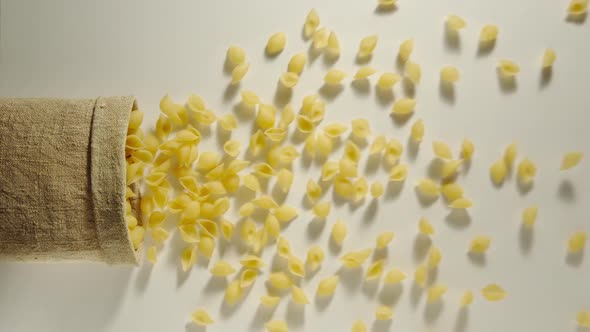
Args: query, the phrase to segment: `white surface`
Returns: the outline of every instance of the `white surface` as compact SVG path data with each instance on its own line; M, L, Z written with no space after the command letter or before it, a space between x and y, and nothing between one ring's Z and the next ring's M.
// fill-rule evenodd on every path
M78 97L136 94L150 124L157 117L159 97L168 92L180 101L193 91L205 97L212 109L231 113L238 92L227 88L228 77L222 70L226 47L237 42L245 48L252 66L241 86L258 92L265 100L273 100L278 75L284 70L291 54L308 48L299 35L304 18L312 5L318 9L323 23L338 33L345 53L335 66L352 74L357 67L353 60L360 38L375 33L381 37L371 64L381 71L396 69L395 56L399 42L412 36L417 41L413 59L423 66L423 78L417 90L418 108L413 119L424 118L427 136L415 160L404 153L404 160L412 164L411 173L400 195L391 192L378 202L367 201L355 210L344 204L333 211L319 237L311 236L308 210L286 230L296 253L302 257L309 245L316 242L327 248L328 232L337 216L349 221L351 234L343 250L372 246L376 233L390 228L398 234L388 252L389 265L401 267L411 275L421 256L414 251L417 219L427 215L438 229L433 241L445 254L437 278L451 287L440 306L426 307L424 295L413 291L410 279L398 293L384 297L396 303L393 324L376 324L373 331L535 331L539 332L576 331L574 319L577 310L590 308L590 257L568 265L564 246L571 231L590 228L590 179L587 159L579 168L561 174L558 170L562 154L568 150L583 150L590 157L589 128L590 25L564 22L567 0L475 1L401 1L396 13L374 13L374 1L162 1L1 1L0 95ZM360 284L358 273L347 277L328 306L313 302L301 311L284 299L274 314L257 310L258 298L264 291L263 277L257 281L245 302L232 311L222 306L222 284L211 280L203 264L187 275L178 272L179 238L174 238L160 255L159 265L137 269L86 264L56 264L50 265L0 264L0 331L113 331L199 331L188 322L189 313L204 305L219 322L208 331L259 330L268 317L286 318L293 331L348 331L353 319L364 319L370 326L381 292ZM433 138L449 142L456 151L463 137L472 138L477 148L472 166L459 180L475 203L469 225L453 222L441 200L426 208L419 204L412 186L418 178L425 176L432 156L430 145ZM354 89L348 83L341 94L329 103L325 122L360 117L369 117L373 131L406 140L409 127L394 123L388 115L391 100L383 101L371 90ZM540 166L534 189L526 195L519 191L512 177L500 190L491 186L487 170L508 143L518 141L521 152ZM488 303L478 295L473 306L461 315L457 302L464 288L476 289L496 281L511 293L502 303ZM327 66L321 57L307 67L291 98L297 106L302 96L316 92ZM438 70L443 64L454 64L462 70L454 104L439 95ZM517 89L505 92L498 83L494 65L499 58L511 58L521 65ZM443 31L443 17L452 12L466 17L468 28L461 32L460 50L446 46ZM492 235L493 243L485 264L473 262L464 254L471 238L478 234ZM495 48L489 55L477 56L477 37L483 23L496 23L501 31ZM277 31L287 32L288 46L278 59L266 59L262 53L268 35ZM535 204L540 206L538 222L530 239L519 232L521 208ZM558 57L552 79L545 85L540 82L540 58L545 47L555 47ZM311 297L319 280L337 270L336 255L328 250L327 260L318 275L302 284ZM307 173L299 172L299 179L286 201L299 206L307 177L319 173L315 163ZM369 178L385 181L387 172L380 169ZM235 136L245 138L251 121L246 117L243 130ZM224 257L237 263L237 254L230 249ZM395 97L403 96L402 87L395 87ZM263 256L270 261L271 248Z

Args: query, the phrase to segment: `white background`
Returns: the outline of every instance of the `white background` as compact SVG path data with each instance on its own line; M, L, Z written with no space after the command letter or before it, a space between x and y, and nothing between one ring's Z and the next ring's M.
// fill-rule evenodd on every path
M258 309L258 298L264 291L263 277L258 280L244 302L234 309L222 306L224 282L213 280L202 263L187 275L178 271L180 241L176 235L161 253L156 267L111 267L94 264L0 264L0 331L89 331L201 331L189 322L189 314L198 307L206 307L218 322L209 331L260 330L268 318L285 319L293 331L348 331L353 319L364 319L373 331L535 331L539 332L576 331L575 312L590 308L590 256L566 261L565 246L569 234L580 229L590 230L590 173L588 161L570 172L559 172L560 158L566 150L580 150L590 157L589 130L590 25L565 22L566 0L474 1L446 0L399 0L399 10L388 13L375 12L375 1L179 1L74 1L1 1L0 60L0 96L92 97L102 95L136 95L149 123L155 123L160 97L168 92L180 102L193 92L204 96L211 108L221 113L233 112L240 90L229 88L223 69L226 46L236 43L246 48L251 67L240 87L257 91L267 102L274 99L277 79L293 53L308 49L300 34L305 15L315 5L325 25L339 34L344 54L334 66L352 74L358 66L353 59L361 37L378 33L379 43L370 64L382 72L396 70L395 54L400 42L413 36L416 43L413 59L423 67L423 78L416 91L418 105L413 119L405 126L393 121L388 114L392 99L379 97L373 89L354 88L347 83L337 98L328 98L326 121L348 121L354 117L369 117L374 134L383 133L406 142L410 124L419 117L425 120L426 138L415 157L405 153L403 159L411 165L410 176L399 194L392 187L378 203L368 200L355 209L343 204L335 208L323 227L308 222L312 219L307 209L286 231L295 252L302 258L308 245L317 243L326 248L327 260L317 276L303 282L304 288L312 299L318 280L337 271L336 253L328 249L328 234L337 216L347 221L351 232L343 250L371 247L378 232L393 229L397 235L388 252L388 266L398 266L410 275L422 256L423 248L415 244L418 217L429 216L437 231L432 241L444 252L437 280L450 286L441 303L426 307L425 298L408 279L401 288L381 292L381 285L362 285L360 272L348 273L329 304L315 302L302 309L284 299L274 313ZM465 136L474 140L477 149L471 167L458 178L476 204L470 211L470 220L452 217L440 199L429 207L419 204L413 187L417 179L427 175L432 156L430 145L435 138L449 142L456 151ZM488 176L489 166L512 140L518 142L521 153L536 161L539 171L532 191L520 192L512 177L502 188L493 187ZM308 65L290 99L297 108L303 95L317 92L328 65L321 56ZM477 296L471 309L460 311L457 303L461 293L468 288L476 290L493 281L503 285L510 295L501 303L490 303ZM452 100L439 92L438 71L445 63L457 66L463 73ZM445 15L454 12L468 21L457 48L445 42L443 24ZM500 84L494 66L500 58L511 58L522 66L513 90ZM317 163L308 169L297 160L295 167L298 178L286 201L299 207L303 197L303 183L318 174ZM482 233L491 236L494 241L485 261L469 259L465 252L471 237ZM477 54L478 30L488 22L500 27L498 42L490 53ZM282 30L288 35L287 47L279 57L270 60L262 53L269 34ZM550 80L541 80L540 57L547 46L556 49L558 59ZM531 234L520 231L520 215L524 206L540 206L538 222ZM396 315L391 324L373 323L374 311L380 301L395 303ZM251 116L241 116L243 129L233 137L246 138L251 126ZM370 179L386 182L386 171L379 169L369 174ZM237 264L238 254L229 249L223 257ZM405 95L401 86L395 87L395 98ZM270 262L273 252L271 247L262 256ZM215 147L215 131L209 147Z

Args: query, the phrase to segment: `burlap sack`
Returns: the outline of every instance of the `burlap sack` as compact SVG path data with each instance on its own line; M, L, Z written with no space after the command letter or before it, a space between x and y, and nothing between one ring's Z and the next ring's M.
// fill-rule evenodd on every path
M125 199L126 179L125 142L130 112L137 107L134 97L100 97L95 99L0 99L0 260L37 261L89 260L105 262L109 264L139 264L139 258L133 249L125 222ZM135 203L135 212L140 211Z

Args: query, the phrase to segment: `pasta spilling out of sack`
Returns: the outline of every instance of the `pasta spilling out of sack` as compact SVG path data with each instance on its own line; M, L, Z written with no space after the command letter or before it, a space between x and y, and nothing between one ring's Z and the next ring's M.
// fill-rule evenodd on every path
M382 293L401 286L411 272L387 265L387 254L397 245L396 234L389 227L378 230L369 248L339 251L361 238L365 228L338 218L343 205L349 204L351 213L359 206L370 204L364 215L367 219L385 211L384 218L396 218L380 206L398 194L407 178L412 178L414 190L421 204L442 203L448 210L448 220L457 215L474 212L474 202L463 188L472 188L463 182L474 159L475 144L465 137L456 151L446 142L428 137L424 125L430 118L408 120L415 112L420 95L413 92L422 80L432 76L414 58L415 41L411 38L401 41L397 52L399 72L380 71L374 86L377 98L387 106L394 121L407 127L395 132L396 137L380 131L386 123L371 123L367 115L336 121L330 111L332 99L322 97L345 88L344 83L351 80L354 88L371 87L369 80L379 71L368 63L377 48L379 37L375 34L361 38L355 54L360 65L354 73L332 67L323 73L323 84L317 93L302 96L300 105L290 101L280 103L278 93L296 94L295 88L312 73L306 71L318 54L324 56L326 67L336 62L344 50L335 31L321 25L318 12L314 8L308 12L302 27L303 39L309 43L309 51L294 51L275 75L278 90L274 100L265 100L266 95L241 88L250 69L250 63L245 49L237 44L229 46L225 52L225 65L237 98L235 109L225 112L215 112L200 95L191 94L184 103L164 94L159 103L160 113L150 133L141 130L144 113L134 108L129 113L127 132L121 136L120 147L125 154L124 185L118 192L124 205L124 230L130 253L139 254L145 241L145 256L151 264L157 264L159 251L171 238L184 243L177 263L187 274L196 264L205 266L213 279L225 283L224 305L235 305L258 287L257 279L265 280L266 293L259 297L260 305L271 311L290 295L289 305L311 304L309 284L316 283L315 298L330 297L336 292L342 273L359 273L367 284L383 282ZM421 217L417 226L417 241L427 242L428 246L413 272L413 284L425 291L427 305L455 295L456 304L464 307L473 304L474 291L449 292L449 286L437 281L436 274L443 260L442 242L437 239L444 231L426 218ZM537 175L537 166L531 159L521 157L516 143L510 143L492 162L486 174L496 186L504 185L514 173L519 185L531 185ZM287 237L300 215L313 220L308 227L309 235L318 227L330 225L323 240L328 242L328 248L318 241L306 246L305 252ZM436 72L440 85L450 89L461 80L463 71L452 65L444 65ZM478 234L469 241L467 251L470 256L491 255L492 237ZM287 47L287 33L277 32L268 37L264 50L268 57L278 57ZM587 230L576 230L566 240L567 255L580 255L588 242ZM493 47L499 33L499 26L487 23L474 36L480 47ZM436 175L416 167L409 171L424 144L431 144L433 153L426 151L425 158L434 158L433 165L440 165ZM521 67L510 59L500 59L496 68L502 80L515 78ZM538 219L538 206L531 205L520 209L522 226L529 233ZM459 15L447 15L445 23L448 37L456 37L468 24ZM508 294L500 285L492 283L479 290L486 301L502 301ZM583 151L568 151L561 158L560 171L571 170L583 161ZM556 64L556 49L548 48L543 51L540 65L545 74ZM206 326L215 322L205 309L197 309L189 317L196 325ZM571 0L567 10L570 15L585 15L589 0ZM378 305L374 313L376 320L392 320L395 311L388 305ZM288 332L287 322L278 319L264 322L264 327L271 332ZM590 311L579 311L575 319L580 326L590 327ZM216 130L218 149L206 149L201 142L211 137L211 129ZM235 246L240 253L239 263L224 255L227 246ZM362 319L352 322L351 332L363 332L368 330ZM236 135L245 120L252 122L247 137ZM396 8L397 0L378 0L379 8ZM303 202L303 210L291 204L293 196ZM436 122L429 122L429 133L439 129ZM338 256L336 271L329 259ZM299 162L307 168L302 178ZM328 272L320 279L315 275Z

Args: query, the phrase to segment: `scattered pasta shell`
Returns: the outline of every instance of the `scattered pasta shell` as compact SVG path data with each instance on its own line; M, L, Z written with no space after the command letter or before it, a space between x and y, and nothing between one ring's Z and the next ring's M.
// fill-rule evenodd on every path
M498 62L498 66L501 74L508 77L513 77L517 74L519 73L520 69L519 65L512 61L511 60L503 59Z
M223 236L225 240L229 241L232 237L233 233L235 227L233 223L229 221L224 218L222 218L220 227L222 236Z
M544 52L542 60L542 68L551 68L556 60L556 53L554 49L550 48L549 48L544 51Z
M199 325L204 326L210 325L214 323L214 321L208 313L203 309L197 309L196 311L192 313L191 317L193 322Z
M288 332L288 327L286 322L281 320L273 320L266 323L265 322L265 327L268 332Z
M334 242L340 245L341 245L347 236L348 234L348 229L346 224L342 220L338 219L334 224L332 228L331 235L332 238Z
M378 39L378 35L369 35L371 36L364 37L360 42L358 51L357 56L360 58L364 58L370 56L376 47Z
M252 255L247 255L240 260L241 265L245 267L246 268L255 269L259 269L265 266L266 265L262 260L260 257Z
M255 208L254 204L250 202L245 202L239 209L239 215L242 217L247 217L253 214L255 210Z
M346 253L340 258L340 262L346 267L351 269L358 268L368 259L372 252L372 249L368 249L353 251Z
M577 16L585 14L587 10L588 6L588 0L571 0L568 6L568 14L575 16Z
M586 310L584 311L579 311L576 315L576 321L579 326L588 328L589 326L590 328L590 311Z
M247 73L249 69L250 64L248 63L244 63L235 67L232 71L232 79L230 83L235 84L239 82L244 78Z
M584 249L588 236L586 232L584 231L577 231L570 236L567 247L569 253L576 253L580 252Z
M329 214L331 210L331 203L328 201L323 201L325 202L320 202L314 205L312 209L313 214L317 217L320 218L326 218Z
M410 134L412 141L416 143L420 143L423 139L425 130L424 125L423 119L419 119L414 122L414 123L411 128L411 134Z
M340 174L335 177L333 181L334 191L337 194L341 197L346 199L350 198L353 194L354 191L353 188L352 182L344 175ZM342 160L346 160L348 159L344 159ZM342 164L339 165L342 166Z
M403 116L409 115L409 114L413 113L416 105L416 100L411 98L400 98L394 102L391 112L396 115Z
M318 285L316 293L319 296L329 296L333 295L339 283L339 276L335 275L328 277L321 280Z
M354 190L353 199L355 201L359 201L365 198L368 192L368 184L366 178L362 177L360 177L353 181L353 192Z
M407 176L408 168L409 167L405 164L398 164L393 167L390 171L389 178L390 181L396 182L400 182L405 180Z
M481 235L473 238L470 244L470 252L478 254L484 254L489 248L491 244L491 238L488 236L481 236Z
M277 177L277 183L280 189L284 192L288 192L292 184L293 180L293 173L289 170L285 168L283 168L278 172Z
M520 162L518 166L517 173L519 180L523 183L528 183L532 182L536 174L536 170L537 170L535 165L532 161L527 158L525 158Z
M456 67L450 66L446 66L441 69L440 73L440 77L441 81L448 83L454 83L460 80L460 75L459 71Z
M236 157L239 153L241 148L241 144L239 141L233 140L229 140L224 143L224 144L223 148L225 153L230 156L232 157Z
M278 220L274 215L270 214L268 214L265 220L265 224L264 228L270 237L275 238L279 236L281 229L280 224Z
M507 174L507 169L505 161L501 159L498 159L498 160L494 162L490 168L490 175L493 181L496 185L503 183L505 178Z
M219 116L218 122L221 127L225 130L227 131L231 131L237 129L237 125L238 126L236 117L232 114L227 114L220 117Z
M398 53L399 58L404 62L408 60L414 48L414 41L413 39L410 39L403 41L400 45Z
M298 212L297 209L291 206L286 205L282 205L277 208L273 212L277 219L281 222L286 222L292 220L298 216Z
M210 269L210 273L215 276L220 277L226 277L232 274L236 271L231 265L231 264L226 261L221 260L216 262L212 268Z
M366 332L367 330L366 326L364 322L360 320L355 320L357 321L353 322L350 332Z
M266 295L264 295L260 297L260 303L266 307L271 308L277 306L280 301L280 297L276 296Z
M305 53L301 52L302 53L297 53L292 56L288 64L288 72L294 73L300 76L304 69L307 62L307 57Z
M583 157L583 156L582 152L576 151L572 152L568 152L563 156L560 169L563 170L567 170L572 168L578 165L581 161Z
M446 20L447 28L451 31L457 31L462 29L466 27L466 23L464 19L456 15L449 15Z
M376 243L376 248L379 249L383 249L387 247L395 237L395 233L390 231L386 231L381 233L377 236Z
M374 262L369 266L365 279L369 281L377 279L382 275L384 267L385 261L381 259Z
M427 302L428 303L433 303L437 301L441 297L445 294L448 289L448 286L441 284L435 284L428 289Z
M336 138L341 136L348 129L347 126L340 123L330 123L323 128L323 130L326 135L327 136L331 138Z
M437 247L433 246L430 250L429 252L427 264L428 264L428 268L433 269L437 267L440 263L442 259L442 254L441 250Z
M401 79L400 75L393 73L383 73L379 78L377 82L377 87L383 90L391 89L394 85L400 81Z
M284 48L286 44L286 34L282 32L278 32L270 36L267 43L266 48L266 53L270 55L275 55L283 51Z
M329 55L335 58L339 57L341 51L340 48L340 43L336 34L334 31L331 31L328 38L327 45L327 50Z
M440 193L440 186L432 180L430 179L424 178L420 180L419 181L417 185L417 189L419 193L425 196L432 197L437 197Z
M214 239L208 236L201 236L198 245L198 249L200 254L209 259L211 258L215 248L215 244Z
M154 246L150 246L146 252L146 256L148 260L149 261L153 264L156 264L157 260L157 248Z
M448 184L443 184L441 187L441 192L448 202L453 202L458 199L462 198L464 193L463 188L459 185L455 183L446 183Z
M236 303L241 299L243 292L243 290L240 285L240 281L239 279L235 279L230 282L226 288L224 298L226 303L230 304L231 305Z
M390 285L397 284L401 282L407 278L406 274L402 271L396 268L395 268L386 272L383 279L384 284L388 284Z
M294 303L300 304L303 305L308 304L310 303L305 292L299 287L294 285L293 284L291 293L291 297Z
M328 29L324 27L323 27L314 31L312 35L312 45L314 49L319 50L323 49L327 46L330 33Z
M293 255L290 255L288 259L288 268L291 273L292 274L296 276L303 277L305 276L305 268L304 264L300 259Z
M324 181L329 181L333 179L336 175L338 172L340 168L339 163L332 161L328 161L323 164L321 172L321 180Z
M227 60L228 60L231 65L236 66L241 64L245 62L246 56L244 49L242 47L235 45L233 45L228 48L226 55Z
M314 124L312 120L308 117L304 115L298 115L297 118L297 129L303 133L307 133L311 132L314 128Z
M420 65L411 61L407 61L405 65L405 75L407 79L408 79L415 85L419 83L421 78L421 73L422 73Z
M299 79L299 78L298 74L291 72L283 72L280 77L280 81L283 86L287 88L293 88L298 83Z
M259 163L254 165L253 164L252 168L255 174L262 178L269 178L275 175L275 172L273 168L269 164L265 163Z
M423 288L426 284L427 278L427 270L425 265L421 263L416 269L414 273L414 280L417 285Z
M352 134L357 137L362 139L363 138L367 138L370 134L371 136L371 129L369 126L369 121L366 120L368 119L355 119L351 121L352 129Z
M187 271L196 263L197 259L197 247L195 246L190 246L185 248L182 252L181 257L181 264L183 271Z
M321 265L324 259L325 255L323 249L319 246L315 245L311 247L310 247L307 253L306 265L308 266L311 271L314 271L318 269Z
M315 9L311 9L309 13L307 14L304 25L304 37L309 38L318 27L320 23L320 18L316 10Z
M255 105L260 104L260 99L257 94L251 91L246 90L242 90L240 93L241 97L241 102L245 105L250 107L254 107Z
M489 301L496 302L494 301L499 301L505 298L507 295L506 291L500 286L496 284L490 284L481 289L481 293L485 299L486 298Z
M183 124L183 120L180 115L184 113L184 106L180 104L175 103L169 95L165 95L160 101L160 104L159 104L161 112L165 114L170 121L176 124Z
M419 221L419 229L420 233L421 233L428 236L429 235L433 235L435 232L435 230L431 223L425 218L421 218Z
M454 176L457 172L457 171L462 164L463 161L460 159L456 159L454 160L449 160L444 163L441 170L441 175L443 179L445 179Z
M432 143L433 151L435 155L435 156L441 159L448 159L446 160L452 159L452 153L450 147L445 143L441 141L435 141Z
M252 202L256 207L267 210L275 209L279 207L279 206L276 202L271 196L267 195L262 195L252 200Z
M376 199L382 196L384 192L384 188L382 184L379 182L373 182L370 187L370 192L372 197Z
M126 137L125 148L131 150L137 150L145 148L145 145L142 139L136 135L129 135Z
M162 244L168 239L170 235L168 231L163 228L158 226L159 227L156 227L152 228L152 237L155 243L158 244Z
M461 306L466 307L464 306L469 306L473 301L473 292L470 290L466 290L461 297L460 302Z
M272 128L275 123L276 113L276 109L273 105L267 104L260 104L256 119L256 122L259 127L265 129Z
M498 38L497 37L499 30L497 26L495 25L488 24L483 27L480 32L480 42L485 43L489 43L494 41Z
M391 307L387 306L380 306L376 309L375 316L377 320L389 320L393 318L393 310Z
M532 228L535 223L537 218L538 211L538 207L534 206L529 206L531 207L528 207L523 210L522 219L524 225L530 228L531 226Z
M448 206L451 208L456 209L466 209L472 207L473 205L472 201L466 198L458 198L451 202L452 203Z
M341 83L344 79L346 77L346 73L343 71L336 69L330 69L326 74L324 77L324 82L330 85L337 85Z
M242 182L244 186L254 192L261 192L261 186L259 181L257 177L252 174L247 174L242 177ZM245 203L247 204L242 205L241 210L243 207L243 212L239 212L241 216L247 216L254 212L254 208L253 204L249 204Z
M137 226L130 230L130 236L132 243L134 249L138 249L142 242L143 242L145 234L145 228L142 228L144 227L137 225L139 226Z
M344 157L355 162L359 161L361 157L361 152L359 147L350 140L346 142L344 153ZM366 134L369 135L365 132L371 132L368 128L368 123L364 123L360 124L356 123L354 129L358 132L356 133L362 135Z
M376 69L370 66L365 66L358 69L353 78L356 80L359 80L366 79L375 73L376 73Z
M358 172L358 164L354 161L347 158L342 158L338 164L339 169L340 173L341 176L350 177L356 177ZM354 191L354 187L350 189L352 189L352 191ZM352 182L351 185L352 187Z
M291 287L292 286L292 282L290 278L286 273L282 272L275 272L270 274L268 280L270 285L275 288L280 290L283 289L287 289Z
M504 152L504 159L506 163L507 167L512 167L516 158L518 154L518 148L517 144L514 142L507 146Z
M376 137L375 137L369 149L369 154L374 155L372 154L381 153L386 148L387 142L385 135L380 135Z
M333 150L333 142L324 132L320 132L316 134L316 149L319 154L320 155L327 156L331 154Z
M320 186L313 179L309 179L307 183L306 189L306 193L309 200L313 202L317 201L321 196L322 194L322 190Z
M469 139L465 138L462 142L461 151L461 157L465 160L470 160L472 157L475 149L474 145Z
M277 238L277 253L280 257L288 259L291 255L291 250L290 245L287 239L281 236Z
M244 269L240 275L240 286L242 289L251 286L254 282L258 276L258 271L254 269Z

